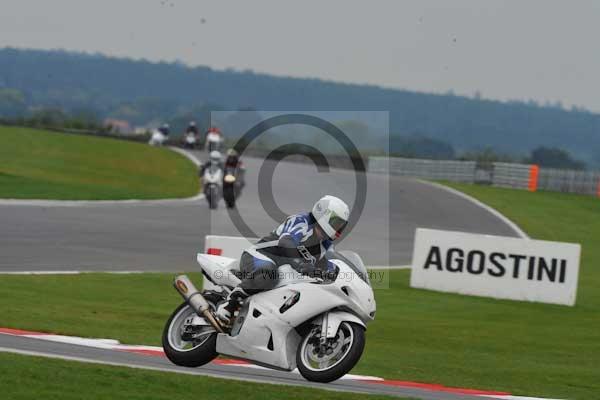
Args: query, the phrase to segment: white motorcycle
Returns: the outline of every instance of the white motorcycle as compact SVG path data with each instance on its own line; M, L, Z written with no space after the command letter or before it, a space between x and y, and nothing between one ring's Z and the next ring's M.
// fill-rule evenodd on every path
M210 209L216 209L218 205L222 192L223 175L223 171L220 165L212 164L205 169L202 182L204 190L204 194L207 200Z
M358 255L352 252L333 253L328 258L336 267L336 271L323 277L309 277L298 273L287 264L278 268L279 281L274 289L248 297L234 315L232 326L226 326L214 317L217 304L225 299L230 291L240 283L238 261L233 259L214 255L198 254L197 258L205 278L216 286L216 290L206 290L200 293L186 275L175 277L174 286L186 301L173 312L164 329L162 341L165 354L177 366L198 367L209 362L220 354L251 361L257 364L275 369L291 371L296 368L308 380L318 382L330 382L341 377L351 370L359 360L364 349L366 324L375 318L376 304L366 268Z
M191 149L195 149L195 148L197 144L197 139L196 135L193 132L189 132L184 134L184 147L187 148Z
M207 134L206 141L206 146L208 153L209 153L216 150L216 151L220 151L221 145L223 140L222 136L218 133L214 132L210 132Z
M162 146L165 141L166 141L166 137L163 133L156 129L152 132L149 142L150 145L155 146Z

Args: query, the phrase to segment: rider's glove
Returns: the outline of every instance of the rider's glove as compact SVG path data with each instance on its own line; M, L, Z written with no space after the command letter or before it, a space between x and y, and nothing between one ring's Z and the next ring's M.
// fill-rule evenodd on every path
M306 261L298 261L297 263L296 261L294 268L295 270L303 275L308 275L306 276L314 277L315 270L316 270L314 265L310 262Z
M319 268L316 267L313 263L306 261L300 261L299 264L297 271L301 273L303 275L305 275L311 278L323 278L323 271Z

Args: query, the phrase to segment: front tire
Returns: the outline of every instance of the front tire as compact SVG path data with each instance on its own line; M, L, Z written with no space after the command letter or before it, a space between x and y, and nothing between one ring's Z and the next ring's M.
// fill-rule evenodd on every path
M181 336L183 329L183 324L186 319L196 315L195 311L186 303L183 303L174 311L168 320L163 331L162 340L163 349L168 359L176 365L188 367L198 367L208 363L217 357L216 346L216 342L217 334L211 326L207 326L207 334L200 336L196 341L185 341Z
M302 376L310 381L326 383L339 379L351 370L359 360L364 349L365 343L365 331L363 327L357 324L344 321L340 324L336 337L332 339L328 339L330 348L326 352L321 354L318 350L321 327L315 327L306 334L297 350L296 361L298 369Z
M219 197L219 193L218 188L213 185L215 184L211 184L211 186L207 188L205 194L209 207L209 209L213 210L218 208Z
M227 208L234 208L235 206L236 199L235 198L235 193L233 185L228 185L223 187L223 197L226 204Z

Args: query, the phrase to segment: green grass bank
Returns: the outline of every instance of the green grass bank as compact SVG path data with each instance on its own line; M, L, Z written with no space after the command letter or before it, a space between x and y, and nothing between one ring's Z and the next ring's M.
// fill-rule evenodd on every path
M181 155L164 148L155 148L144 144L106 138L59 133L28 128L0 126L0 198L23 199L96 200L183 198L197 194L199 187L196 168L191 162Z

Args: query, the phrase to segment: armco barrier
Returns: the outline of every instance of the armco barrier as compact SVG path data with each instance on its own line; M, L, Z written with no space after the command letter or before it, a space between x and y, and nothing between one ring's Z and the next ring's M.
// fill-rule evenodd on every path
M564 170L558 169L541 168L537 187L541 190L575 193L597 196L600 197L600 172L594 171Z
M386 174L432 180L444 180L458 182L488 184L495 186L513 188L534 191L540 190L584 194L600 197L600 171L564 170L540 167L536 165L498 162L479 167L475 161L453 161L414 159L389 157L369 157L368 168L369 172Z
M519 164L495 162L493 164L492 185L496 186L531 190L531 165L525 164Z
M412 159L407 158L369 157L369 161L368 170L372 172L383 173L402 176L436 180L443 180L469 183L473 183L475 179L476 162L472 161L436 160Z

